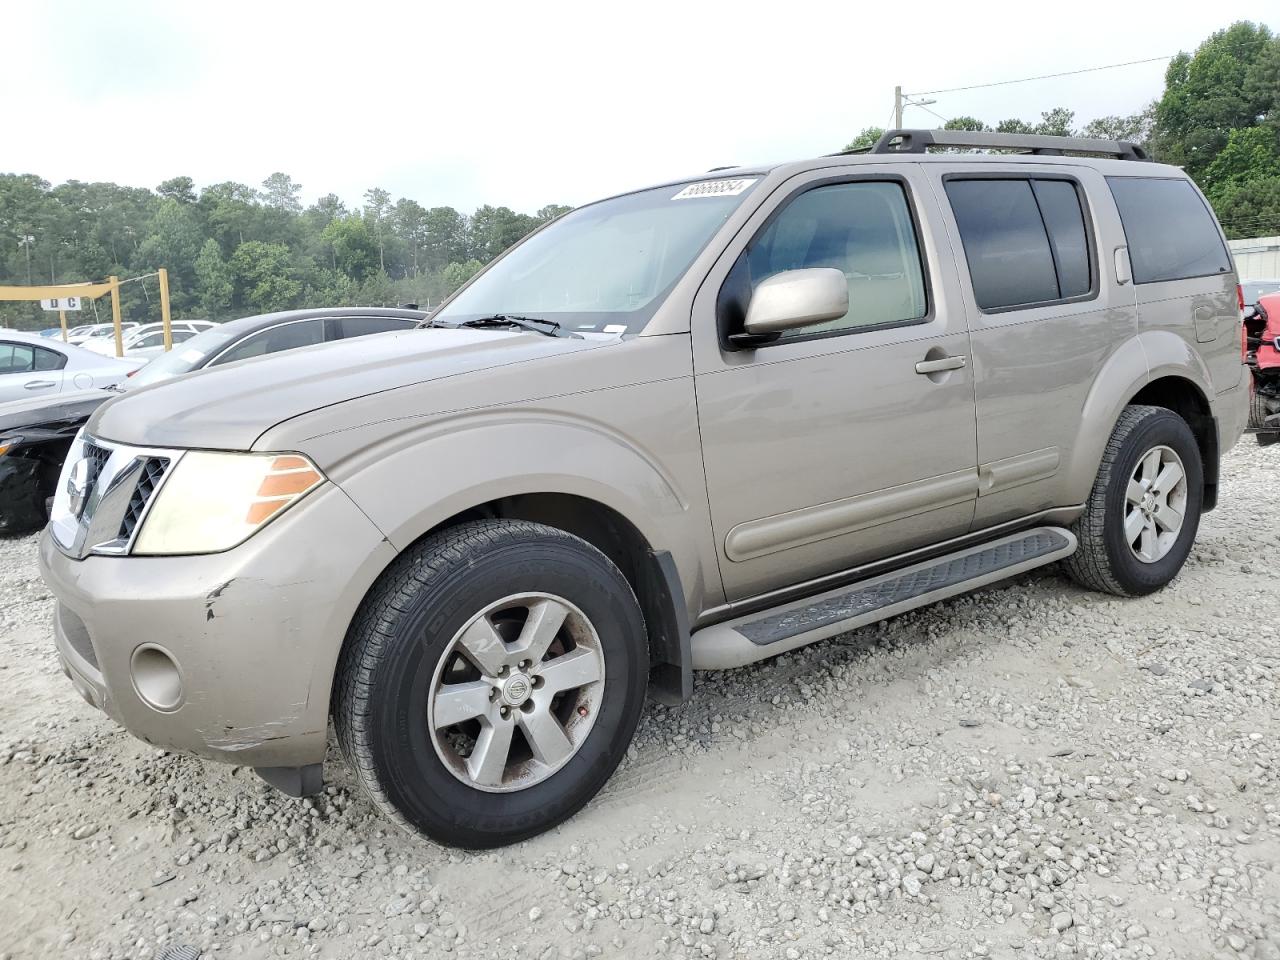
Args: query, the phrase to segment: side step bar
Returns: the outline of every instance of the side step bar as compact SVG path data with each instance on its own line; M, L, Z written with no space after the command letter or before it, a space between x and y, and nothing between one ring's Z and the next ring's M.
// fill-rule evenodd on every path
M1078 542L1070 531L1056 527L1039 527L969 548L814 596L703 628L690 637L694 670L735 669L1013 576L1072 555Z

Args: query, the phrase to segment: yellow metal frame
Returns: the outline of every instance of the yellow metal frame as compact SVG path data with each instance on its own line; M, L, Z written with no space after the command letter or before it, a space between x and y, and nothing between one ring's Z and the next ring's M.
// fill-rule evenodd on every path
M120 282L117 276L111 276L103 283L92 283L32 286L0 286L0 302L27 302L68 297L86 298L95 300L109 294L111 298L116 357L123 357L123 343L119 292ZM172 346L171 321L167 270L159 267L157 274L159 282L162 325L164 336L164 348L167 352ZM67 341L67 329L65 311L58 311L63 339Z

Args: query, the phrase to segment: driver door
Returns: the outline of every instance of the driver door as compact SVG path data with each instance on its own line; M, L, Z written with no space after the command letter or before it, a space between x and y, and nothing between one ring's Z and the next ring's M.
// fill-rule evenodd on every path
M693 321L695 382L712 519L727 598L740 600L965 534L971 525L977 493L975 405L968 332L946 240L931 194L895 166L858 166L856 177L828 169L800 175L774 192L714 269L695 300ZM836 320L784 332L775 342L735 350L726 337L740 327L754 287L771 275L811 267L833 267L843 272L849 285L850 312Z

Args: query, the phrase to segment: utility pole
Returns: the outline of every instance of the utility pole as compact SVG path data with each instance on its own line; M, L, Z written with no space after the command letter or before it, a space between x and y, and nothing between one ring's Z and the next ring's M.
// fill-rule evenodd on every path
M894 87L894 129L902 129L903 119L903 98L902 87L899 85Z
M158 277L160 304L162 322L163 340L164 351L167 352L172 349L172 337L168 277L167 270L162 267L157 270Z

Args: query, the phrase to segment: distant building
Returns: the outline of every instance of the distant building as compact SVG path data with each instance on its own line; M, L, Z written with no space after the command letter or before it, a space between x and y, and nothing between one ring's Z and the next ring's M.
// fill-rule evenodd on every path
M1271 279L1280 278L1280 236L1228 240L1240 280Z

